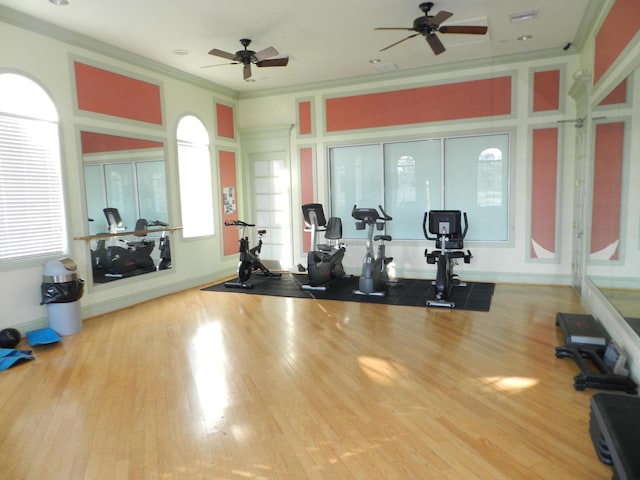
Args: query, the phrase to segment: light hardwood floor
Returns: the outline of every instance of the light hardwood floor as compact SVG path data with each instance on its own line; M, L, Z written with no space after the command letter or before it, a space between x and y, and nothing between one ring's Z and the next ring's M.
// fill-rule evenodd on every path
M610 479L613 471L597 459L588 433L589 399L595 390L577 391L571 386L578 369L573 361L555 359L554 347L563 341L554 323L556 312L582 312L578 298L569 287L497 285L490 313L283 298L190 290L84 321L83 331L53 346L34 348L37 359L0 373L0 479L75 479L240 480L285 479L349 480L354 479Z

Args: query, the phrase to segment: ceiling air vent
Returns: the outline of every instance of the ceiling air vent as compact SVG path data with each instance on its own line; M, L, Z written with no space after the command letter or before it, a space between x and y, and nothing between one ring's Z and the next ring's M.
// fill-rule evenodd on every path
M530 11L525 11L511 14L510 16L511 22L517 22L531 20L536 18L537 14L537 10L528 10Z

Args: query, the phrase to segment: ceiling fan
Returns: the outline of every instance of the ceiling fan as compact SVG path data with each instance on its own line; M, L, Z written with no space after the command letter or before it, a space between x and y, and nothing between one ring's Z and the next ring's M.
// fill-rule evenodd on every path
M413 27L379 27L374 30L406 30L416 32L380 50L384 51L409 39L419 35L423 35L436 56L446 50L440 39L436 36L436 32L445 34L448 33L463 34L482 35L487 33L488 26L440 26L440 24L450 18L453 14L446 11L441 11L435 15L428 15L433 6L433 2L424 2L419 5L420 10L424 11L424 16L417 17L413 22Z
M214 48L207 53L230 60L232 62L224 65L233 64L243 64L243 75L244 81L252 77L251 64L254 64L258 67L269 67L286 66L290 58L286 57L272 58L279 55L278 51L273 47L269 47L258 52L246 48L252 43L250 39L243 38L239 40L245 50L240 50L234 53L231 53ZM216 65L210 65L202 68Z

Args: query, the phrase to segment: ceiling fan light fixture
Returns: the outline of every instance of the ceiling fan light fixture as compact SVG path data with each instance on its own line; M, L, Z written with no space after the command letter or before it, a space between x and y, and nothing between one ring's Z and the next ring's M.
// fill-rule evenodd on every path
M531 35L523 35L516 38L520 41L525 41L529 40L534 37Z
M69 4L68 0L49 0L50 3L57 6L64 6Z

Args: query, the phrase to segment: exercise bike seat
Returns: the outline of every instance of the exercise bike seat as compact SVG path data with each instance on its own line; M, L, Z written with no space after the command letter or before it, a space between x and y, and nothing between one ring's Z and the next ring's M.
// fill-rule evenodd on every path
M386 241L392 241L392 236L388 235L377 235L373 237L374 242L375 241L381 241L379 240Z
M342 238L342 234L343 232L342 227L342 223L341 218L337 217L330 217L326 224L325 234L325 238L331 240L338 240Z

